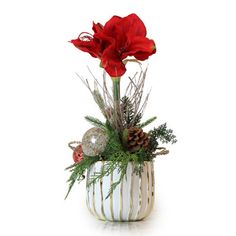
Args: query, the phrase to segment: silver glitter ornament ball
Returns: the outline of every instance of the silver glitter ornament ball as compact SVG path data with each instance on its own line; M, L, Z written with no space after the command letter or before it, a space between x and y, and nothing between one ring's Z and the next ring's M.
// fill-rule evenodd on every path
M101 154L105 149L109 138L105 131L99 128L94 127L94 128L89 129L84 135L82 139L82 145L83 153L88 156L96 156Z

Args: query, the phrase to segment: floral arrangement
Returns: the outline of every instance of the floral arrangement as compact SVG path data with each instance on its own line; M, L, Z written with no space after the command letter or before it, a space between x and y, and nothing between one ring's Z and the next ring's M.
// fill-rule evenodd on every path
M89 53L91 56L100 60L100 67L104 70L103 77L100 82L94 76L94 87L92 88L88 81L80 77L84 84L88 88L106 121L101 121L95 117L87 116L84 118L91 123L94 127L88 130L84 135L81 142L72 142L68 144L73 150L73 154L74 164L65 169L72 172L68 180L69 188L66 198L76 181L81 182L85 177L85 173L96 161L107 161L103 168L94 174L88 181L88 185L93 184L105 176L109 175L113 170L118 168L120 174L120 178L112 184L108 196L112 193L126 175L128 163L131 162L135 164L135 170L136 174L141 174L144 161L152 161L159 155L164 155L170 152L159 144L174 143L178 140L171 129L168 129L166 123L162 124L148 132L144 131L144 127L156 120L156 116L142 122L142 118L148 101L149 93L143 98L143 93L145 81L147 73L147 69L143 70L140 61L146 60L152 55L156 53L156 46L154 41L146 37L147 33L145 25L136 14L131 14L125 17L113 16L104 26L99 23L93 23L93 34L82 32L77 39L71 40L71 43L80 50ZM129 81L123 96L121 96L120 85L122 78L126 71L126 64L130 62L137 62L140 66L140 72L136 73ZM107 73L110 77L112 82L112 87L110 90L107 84Z

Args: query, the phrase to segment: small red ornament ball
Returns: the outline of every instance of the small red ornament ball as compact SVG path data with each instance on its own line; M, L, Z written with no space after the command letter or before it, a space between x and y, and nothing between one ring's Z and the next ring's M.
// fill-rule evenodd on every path
M81 162L84 158L82 147L82 146L81 144L77 146L74 150L73 155L73 159L75 163L77 163Z

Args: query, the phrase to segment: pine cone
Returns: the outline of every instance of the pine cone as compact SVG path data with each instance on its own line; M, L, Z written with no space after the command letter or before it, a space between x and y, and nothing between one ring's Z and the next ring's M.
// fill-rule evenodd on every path
M128 129L128 138L127 142L128 150L132 153L137 151L141 149L142 148L146 149L148 147L149 143L149 139L148 134L144 132L141 128L136 127L132 127Z

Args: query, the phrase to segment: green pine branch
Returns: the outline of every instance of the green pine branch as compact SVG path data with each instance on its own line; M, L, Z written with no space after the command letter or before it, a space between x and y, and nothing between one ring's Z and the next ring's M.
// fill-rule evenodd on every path
M69 182L69 188L65 197L65 199L67 198L70 192L76 181L77 181L80 183L85 177L84 175L87 169L93 164L100 159L98 158L100 157L85 157L83 161L80 162L66 168L66 170L70 170L72 172L67 182Z
M98 119L94 117L90 116L85 116L85 119L93 125L99 128L106 129L106 124L102 122Z

